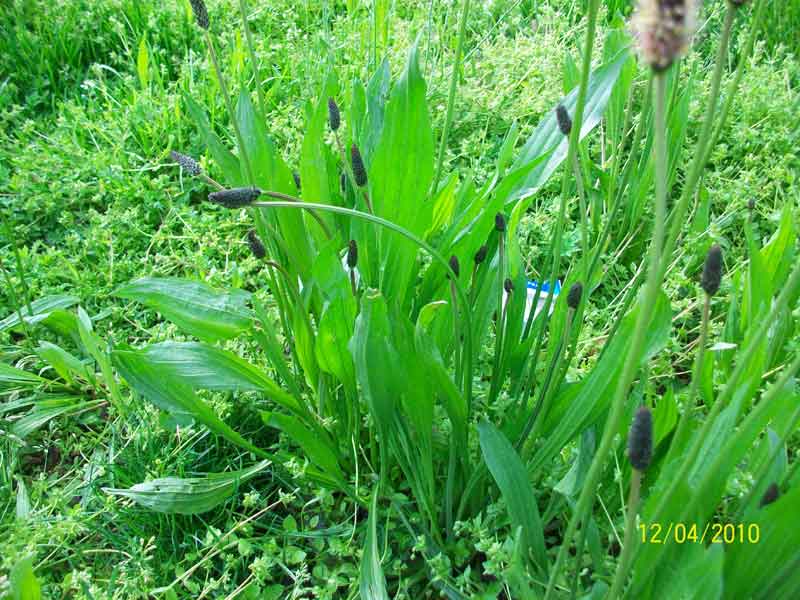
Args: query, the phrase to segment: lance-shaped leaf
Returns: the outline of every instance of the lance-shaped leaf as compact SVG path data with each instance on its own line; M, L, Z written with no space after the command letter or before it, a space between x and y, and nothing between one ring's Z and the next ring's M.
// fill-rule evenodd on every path
M27 305L21 307L19 313L16 310L0 321L0 333L15 327L20 324L19 314L21 313L24 320L31 325L47 319L51 312L57 310L71 307L78 303L79 299L73 296L67 295L51 295L36 300L31 303L29 312Z
M526 469L518 455L510 443L501 432L487 420L478 425L480 444L484 459L492 475L500 490L509 512L514 529L521 528L526 550L532 554L533 559L540 570L545 571L547 562L543 530L536 500Z
M225 473L216 473L194 478L182 478L172 477L160 478L135 485L128 489L102 488L105 493L128 498L145 507L158 512L189 515L206 512L221 504L234 495L239 487L265 469L271 464L269 460L264 460L246 469Z
M160 408L180 418L196 420L227 440L263 458L269 458L266 453L249 442L220 419L205 402L196 396L192 389L165 370L159 368L141 352L132 350L115 350L112 355L114 365L133 390Z
M293 411L301 410L297 400L285 392L259 369L231 352L200 342L180 342L168 341L149 346L143 350L149 361L158 368L166 369L194 389L202 389L226 391L257 391L265 393L277 403Z
M373 495L367 523L367 532L360 570L360 592L361 600L389 600L384 574L381 565L377 537L377 490Z
M540 122L537 128L526 142L519 156L513 166L514 170L552 150L552 153L546 161L532 170L516 190L515 198L530 196L543 186L567 156L568 140L559 129L554 109L548 113ZM583 120L580 134L581 140L592 131L599 123L623 66L631 57L625 49L617 58L595 70L590 77ZM577 86L564 99L561 103L567 110L570 116L574 115L578 92Z
M117 290L116 296L138 301L156 310L187 333L208 342L229 339L250 328L252 323L252 316L247 304L251 294L241 290L220 291L202 282L175 278L143 278L128 284Z

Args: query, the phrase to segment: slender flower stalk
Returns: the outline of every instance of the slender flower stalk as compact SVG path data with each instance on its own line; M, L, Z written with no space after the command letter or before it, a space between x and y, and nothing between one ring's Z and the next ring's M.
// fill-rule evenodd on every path
M545 598L551 598L558 575L566 557L567 551L573 540L578 524L584 520L584 515L591 509L597 484L601 475L624 409L629 388L639 368L639 360L651 311L645 309L655 305L662 280L660 266L665 233L667 180L666 117L666 82L664 72L655 72L655 168L656 195L654 225L648 260L649 264L644 290L640 298L640 306L646 308L638 312L626 359L613 397L601 440L588 472L575 510L563 537L561 546L549 580Z
M640 491L642 475L647 469L652 458L653 434L652 414L647 407L640 407L636 413L629 433L628 444L628 455L632 468L625 530L622 551L618 563L614 580L608 597L612 599L620 595L626 579L629 565L635 543L636 518L640 501Z
M263 88L264 80L261 75L259 64L256 54L251 32L248 23L246 4L246 0L239 0L239 6L241 19L250 58L255 79L255 85L262 119L267 117L266 104Z
M459 31L451 77L445 121L439 146L435 171L431 187L431 193L435 193L438 189L439 182L441 179L442 170L447 143L451 126L452 126L454 107L459 75L461 68L461 64L468 17L470 8L470 0L462 0L462 9L459 21Z
M266 250L263 243L259 237L254 229L248 231L247 237L248 245L252 253L256 258L260 260L265 258L266 254Z
M502 382L502 364L503 342L505 323L504 319L505 313L503 297L505 274L505 246L506 224L505 216L501 213L497 213L495 217L495 230L498 235L498 268L496 312L496 340L489 400L490 406L499 393Z

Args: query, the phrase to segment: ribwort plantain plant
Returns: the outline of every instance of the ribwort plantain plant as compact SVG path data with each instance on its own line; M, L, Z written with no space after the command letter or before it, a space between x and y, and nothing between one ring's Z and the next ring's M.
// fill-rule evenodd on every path
M370 84L340 89L331 75L311 97L297 171L291 168L270 136L258 58L244 1L239 6L258 102L245 84L234 99L216 50L214 28L202 2L190 2L205 40L236 145L229 150L193 97L184 99L210 154L220 184L204 174L196 160L174 152L172 158L185 172L209 185L208 210L246 211L254 223L246 238L259 269L250 291L217 289L189 280L149 278L125 285L117 294L146 304L196 340L112 351L116 370L132 390L174 416L195 421L262 462L223 480L219 486L169 482L170 503L153 501L150 488L110 491L166 512L209 511L236 492L233 480L295 463L287 443L306 460L300 479L370 513L363 533L362 598L387 597L400 577L384 577L377 538L380 513L397 516L420 543L425 560L412 563L409 548L396 549L411 565L413 581L430 580L438 593L458 599L478 594L480 584L468 565L481 557L476 547L465 550L458 534L468 522L489 523L495 538L509 538L507 595L549 598L577 593L597 494L608 495L607 467L618 454L624 422L636 411L620 481L630 482L627 508L611 508L625 522L624 544L612 578L601 564L594 577L612 582L594 595L652 597L673 567L695 573L700 559L673 541L662 553L638 543L637 522L710 521L744 452L771 421L791 411L783 391L800 366L770 323L792 319L800 271L791 261L792 206L774 241L761 248L749 231L750 266L728 283L719 244L711 247L700 280L702 311L690 384L678 403L654 393L647 365L669 342L672 312L665 288L712 145L720 134L740 78L739 68L717 114L736 4L728 5L702 126L684 173L675 177L685 139L669 129L681 117L683 81L677 68L689 51L696 6L689 0L641 0L633 25L643 67L638 66L621 29L606 63L592 69L600 0L588 0L578 87L548 113L512 164L517 132L509 132L506 156L485 183L444 170L470 2L462 2L454 69L438 152L416 45L399 78L392 83L387 63L377 69ZM545 183L559 166L563 168L552 226L536 264L528 264L521 251L520 224ZM622 257L642 262L612 307L598 357L588 356L584 324L599 287L614 284L608 274ZM266 400L259 415L266 431L245 435L215 415L197 391L258 391ZM724 326L729 358L717 358L707 346L726 302L739 317ZM238 337L255 342L265 359L251 363L221 345ZM620 122L599 140L590 135L611 102ZM578 460L561 482L550 474L565 472L565 458L578 439ZM431 566L436 556L459 560L443 578ZM783 495L762 509L770 515L788 505ZM544 529L557 528L556 543L548 547ZM720 581L738 581L740 575L720 569ZM750 21L754 32L759 26L763 0ZM765 542L786 557L774 534ZM746 62L754 44L747 42L738 63ZM586 372L577 379L572 371L580 359ZM729 560L746 561L745 549ZM566 564L575 549L574 573Z

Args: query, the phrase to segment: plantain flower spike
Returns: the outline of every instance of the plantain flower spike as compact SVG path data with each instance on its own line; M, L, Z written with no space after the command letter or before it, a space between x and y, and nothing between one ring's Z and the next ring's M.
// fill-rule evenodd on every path
M656 72L663 72L687 52L694 34L698 0L639 0L637 9L632 21L633 33L638 42L639 52L643 60Z
M504 215L501 213L497 213L495 217L495 230L501 233L505 232L506 228L506 221Z
M346 259L348 268L352 270L357 266L358 258L358 248L357 243L354 239L350 239L348 246L347 257Z
M198 26L205 30L209 30L209 19L207 10L203 0L190 0L190 4L192 9Z
M633 468L641 472L645 471L649 465L652 457L652 450L653 438L652 431L653 427L651 411L648 408L643 406L638 409L635 415L629 432L628 441L628 456Z
M702 274L701 285L705 292L710 296L715 295L720 286L723 266L722 253L720 246L715 244L708 251Z
M351 161L355 182L358 187L364 187L367 183L367 174L359 148L354 143L351 147Z
M582 284L579 282L575 282L570 288L568 292L567 299L568 307L574 310L577 310L581 299L583 288Z
M556 113L557 121L559 128L561 132L564 136L569 136L572 128L572 121L566 108L561 104L559 104L556 109Z
M171 159L192 176L198 176L202 171L198 162L193 158L175 151L170 152Z
M486 245L482 245L478 250L474 256L474 261L477 266L484 262L487 257L488 249Z
M779 488L775 482L772 482L767 488L764 493L760 501L759 506L760 508L768 505L774 502L779 498L780 492Z
M332 131L336 131L339 129L341 122L340 110L334 98L330 97L328 100L328 105L329 125Z
M247 239L249 247L253 255L258 259L263 259L266 255L266 250L263 243L259 237L254 229L250 229L247 234Z
M224 190L209 194L208 199L212 202L219 204L227 208L237 208L247 206L251 204L261 195L262 191L256 187L243 187Z
M460 274L460 267L458 259L454 254L449 260L449 264L450 268L454 273L456 278L458 278Z
M504 282L504 290L509 294L513 293L514 286L513 282L510 278L506 278Z

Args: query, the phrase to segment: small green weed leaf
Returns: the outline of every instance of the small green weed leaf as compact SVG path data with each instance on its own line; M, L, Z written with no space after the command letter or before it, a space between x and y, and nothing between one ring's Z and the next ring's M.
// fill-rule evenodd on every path
M130 350L115 350L112 355L114 364L122 376L134 391L160 408L183 419L192 418L203 424L213 432L233 443L263 458L267 457L266 453L250 443L216 416L209 406L196 396L190 387L178 380L167 371L150 361L144 352Z
M499 488L508 509L513 527L521 527L526 550L531 553L534 561L540 571L546 571L547 559L544 541L543 530L536 500L526 468L511 444L499 430L487 421L483 421L478 426L480 444L483 456L488 468Z
M271 464L269 460L264 460L246 469L225 473L216 473L194 478L180 478L174 477L160 478L135 485L128 489L102 488L106 493L131 499L138 504L152 510L163 513L191 515L207 512L226 501L236 493L240 485L256 476Z
M117 290L116 295L120 297L138 301L159 312L185 332L207 342L231 339L252 326L252 315L246 304L250 297L249 293L241 290L219 291L202 282L175 278L143 278L132 282Z
M386 587L385 577L381 566L377 535L377 489L373 494L368 519L366 536L360 570L360 592L361 600L390 600Z
M200 342L178 342L168 341L146 347L143 351L149 361L158 369L168 370L175 376L194 389L253 391L263 392L277 403L294 411L300 410L296 399L285 392L259 369L231 352Z
M567 154L568 141L558 127L554 110L543 118L524 146L513 167L517 169L551 151L549 159L531 171L527 177L517 188L513 198L530 196L543 186L565 158ZM630 57L626 49L614 60L596 69L590 76L584 115L581 131L581 140L590 133L599 123L623 66ZM578 91L577 86L561 102L572 116L574 114Z

